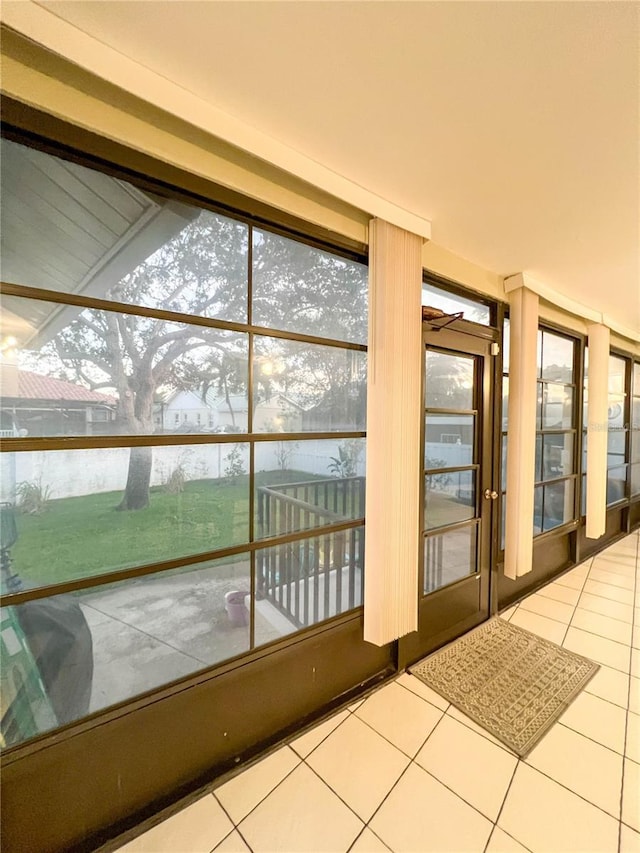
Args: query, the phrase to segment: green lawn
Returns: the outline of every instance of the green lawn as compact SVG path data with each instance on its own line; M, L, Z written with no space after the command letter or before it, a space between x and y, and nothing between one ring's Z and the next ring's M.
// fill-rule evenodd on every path
M210 479L187 482L183 492L171 495L161 487L151 488L149 507L143 510L122 512L115 509L122 496L121 491L52 500L40 515L16 514L19 538L12 550L14 569L28 585L44 585L103 573L112 570L204 552L247 542L249 538L249 486L246 474L231 482ZM256 485L317 479L305 472L275 471L256 474Z

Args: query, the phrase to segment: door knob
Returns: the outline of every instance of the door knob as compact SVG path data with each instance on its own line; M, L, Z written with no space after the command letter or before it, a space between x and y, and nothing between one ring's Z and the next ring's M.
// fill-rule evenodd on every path
M485 489L484 494L484 498L488 500L496 500L498 497L498 492L489 489Z

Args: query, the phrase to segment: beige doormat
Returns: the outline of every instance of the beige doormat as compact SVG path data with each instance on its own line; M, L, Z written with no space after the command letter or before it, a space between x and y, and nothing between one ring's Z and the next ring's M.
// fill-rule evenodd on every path
M498 617L494 617L477 628L411 667L409 671L502 742L521 757L525 757L600 668L598 664L545 640Z

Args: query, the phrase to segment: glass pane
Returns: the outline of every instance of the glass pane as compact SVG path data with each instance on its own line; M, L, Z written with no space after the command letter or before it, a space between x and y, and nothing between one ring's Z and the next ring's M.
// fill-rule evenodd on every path
M14 570L29 588L101 574L108 571L234 546L249 540L249 512L248 444L234 444L42 451L1 454L1 499L14 505L18 539L11 549Z
M347 530L263 549L256 552L256 596L255 639L256 645L261 645L300 629L362 605L364 537L364 527Z
M4 281L67 293L81 293L105 299L238 322L247 321L248 226L232 219L143 191L122 180L5 139L1 141L2 183L2 264Z
M508 318L505 318L504 322L503 337L503 373L508 374L509 370L510 352L510 322Z
M631 465L631 494L634 495L640 494L640 462L635 464Z
M627 465L609 469L607 473L607 505L609 505L626 498L625 490L627 473Z
M556 429L569 428L573 426L573 387L551 383L544 383L542 393L542 429Z
M636 429L631 432L631 462L640 462L640 429Z
M474 358L426 350L425 396L425 407L432 408L474 409Z
M609 429L607 436L607 467L614 467L625 462L626 446L626 431L623 429Z
M507 464L507 436L503 433L501 440L501 477L502 491L506 490Z
M633 395L640 397L640 363L634 363L633 368Z
M534 510L533 533L534 537L542 532L543 518L543 486L539 486L534 489Z
M431 535L425 538L424 553L424 595L428 593L475 573L477 569L476 551L477 533L477 525L474 524L439 535Z
M464 466L474 463L474 415L465 415L427 414L425 421L425 469Z
M475 471L461 471L427 475L425 479L425 530L452 524L475 517Z
M543 479L542 470L542 436L537 433L535 444L535 461L534 480L537 482Z
M247 432L248 335L223 330L101 310L58 306L10 296L9 315L3 296L0 312L1 320L18 310L24 317L42 310L42 304L58 311L49 331L13 348L3 363L1 409L9 430L30 436L97 435ZM46 323L44 315L36 322Z
M542 486L544 492L543 531L550 530L574 519L574 484L572 479Z
M503 377L502 382L502 430L506 431L508 427L508 411L509 389L509 377Z
M574 341L544 330L542 334L542 378L548 380L560 383L569 384L573 382Z
M257 325L363 344L367 343L367 317L368 273L365 265L272 233L255 228L253 232L253 322Z
M581 515L584 516L586 515L586 475L583 475L582 478L581 504Z
M625 394L625 385L626 367L627 363L624 359L611 355L609 358L609 375L608 380L609 402L610 406L616 403L623 405Z
M295 432L364 430L366 421L366 353L357 351L257 336L254 340L254 432Z
M2 609L0 646L3 702L2 734L9 746L160 686L249 650L250 565L248 553L79 592L52 597Z
M490 311L489 307L477 301L453 294L429 284L422 284L422 305L440 309L447 314L457 313L462 311L464 315L463 319L485 325L490 325Z
M632 402L632 429L640 429L640 399L634 398Z
M543 437L544 448L541 480L549 480L568 475L573 473L573 434L565 433L563 434L548 434Z
M255 538L284 535L346 520L364 517L365 483L365 439L344 439L346 440L265 442L255 446Z

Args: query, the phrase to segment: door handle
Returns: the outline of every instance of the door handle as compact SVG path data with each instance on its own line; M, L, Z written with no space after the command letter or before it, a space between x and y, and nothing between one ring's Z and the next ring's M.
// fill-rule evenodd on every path
M498 497L498 492L493 490L487 489L485 489L484 494L484 498L487 500L496 500Z

